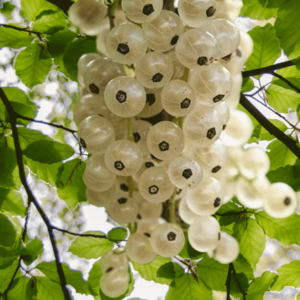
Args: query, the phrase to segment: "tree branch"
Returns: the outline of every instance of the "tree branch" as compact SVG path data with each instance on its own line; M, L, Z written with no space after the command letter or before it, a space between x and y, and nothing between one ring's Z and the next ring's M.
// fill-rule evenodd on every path
M247 78L253 76L260 75L264 75L262 74L273 72L276 70L292 66L295 64L291 61L287 61L287 62L280 63L269 66L262 68L246 71L242 72L242 74L243 78Z
M28 208L31 202L33 203L37 209L47 227L55 258L57 270L62 288L65 300L71 300L71 297L66 287L67 283L60 259L59 252L58 252L56 240L54 234L50 221L38 202L34 196L28 184L26 179L24 166L23 161L22 152L19 139L16 120L17 120L18 116L15 112L12 106L4 92L2 88L0 88L0 96L5 106L10 117L10 120L15 148L16 155L19 171L19 175L22 183L26 191L28 198Z
M229 265L229 269L230 267L233 273L233 276L239 288L243 295L243 299L246 300L246 296L247 294L244 290L239 281L236 275L236 273L233 263L230 263Z
M85 234L77 233L62 229L52 225L51 227L55 230L65 233L76 236L85 237L91 237L103 239L107 239L107 236L105 235L99 235L89 234Z
M278 73L271 71L273 72L269 72L269 74L273 75L273 76L278 78L282 81L284 82L292 88L299 93L300 93L300 89L293 84L288 80L279 74L276 74Z
M5 300L6 298L7 300L7 294L9 291L12 285L16 275L17 275L17 273L21 265L21 257L23 256L20 256L18 264L16 269L6 289L3 294ZM1 296L1 292L0 295ZM1 300L1 297L0 298Z
M300 149L295 141L291 138L285 134L269 121L243 94L241 94L240 102L243 107L260 123L260 125L264 127L268 132L279 140L284 144L300 159Z
M227 291L226 300L231 300L230 295L230 288L231 278L231 274L232 268L230 263L229 265L227 278L225 284L227 288Z
M4 27L14 29L14 30L27 32L31 34L34 34L40 39L38 40L42 40L41 33L39 32L33 31L27 28L21 28L10 25L2 24L0 24L1 27Z

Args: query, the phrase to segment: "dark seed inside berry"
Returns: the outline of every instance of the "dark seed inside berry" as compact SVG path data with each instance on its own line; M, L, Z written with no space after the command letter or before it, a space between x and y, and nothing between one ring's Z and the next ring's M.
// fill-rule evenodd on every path
M199 57L197 61L197 64L201 66L205 65L205 63L206 65L208 61L207 57Z
M216 198L214 202L214 207L216 207L220 206L221 202L221 199L220 198Z
M100 90L96 85L92 83L92 84L89 85L90 91L95 94L99 94Z
M138 214L137 217L137 219L141 220L142 218L140 214Z
M181 103L181 105L180 105L182 109L186 109L190 106L191 100L187 98L185 98Z
M288 206L289 205L290 205L292 201L290 197L286 197L284 201L284 204Z
M216 134L216 129L214 128L212 128L208 130L207 134L207 138L209 139L213 139Z
M149 233L144 233L144 235L150 238L151 236L151 234Z
M215 14L216 10L214 7L215 6L212 6L208 8L206 12L207 17L211 17Z
M124 164L120 161L116 161L114 164L115 169L119 170L120 171L124 169L125 168Z
M178 35L175 35L172 39L170 43L172 46L176 45L178 41L179 37Z
M153 185L148 188L150 189L148 189L150 194L153 195L158 193L159 189L156 185Z
M116 97L115 95L116 99L119 103L123 103L126 102L127 98L127 96L126 92L119 90L116 95Z
M191 169L186 169L182 172L182 176L186 179L189 179L193 174Z
M163 141L159 144L159 147L160 151L165 152L163 151L168 151L169 149L169 144L167 142Z
M146 162L145 165L146 168L154 167L154 164L151 162Z
M223 125L223 130L225 130L227 125L225 125L227 124Z
M128 185L124 184L121 184L120 187L121 190L126 192L130 190L129 189Z
M212 169L212 173L217 173L220 169L221 171L221 166L217 166Z
M122 54L125 55L129 53L130 49L128 45L124 43L120 43L119 45L118 43L117 51Z
M213 98L213 102L216 103L222 100L225 96L225 95L220 94L218 95Z
M112 271L113 269L113 267L109 267L106 271L106 273L108 273Z
M118 199L118 203L121 204L125 204L127 202L127 198L122 197Z
M134 132L133 134L134 140L136 143L140 141L141 137L139 133L138 132Z
M168 233L167 237L169 241L174 241L176 238L176 233L175 233L171 231L171 232Z
M222 58L223 60L228 61L231 59L232 54L230 54Z
M160 73L156 73L154 76L153 74L152 81L156 83L157 82L161 82L161 80L162 80L164 76Z
M154 12L154 8L152 4L148 4L144 6L143 9L143 14L148 16Z

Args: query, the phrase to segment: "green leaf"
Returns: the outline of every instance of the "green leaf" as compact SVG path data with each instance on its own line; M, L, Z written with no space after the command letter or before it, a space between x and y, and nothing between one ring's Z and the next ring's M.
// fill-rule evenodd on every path
M254 84L253 80L249 77L250 78L245 78L243 79L242 88L241 92L243 93L248 92L254 89Z
M78 236L72 243L69 249L70 252L79 257L85 258L87 259L98 258L109 251L113 248L113 243L107 239L105 238L86 237L82 237ZM103 236L104 234L100 232L85 232L87 233L96 235Z
M261 127L261 130L259 138L261 140L265 140L270 141L276 138L272 135L263 127ZM283 132L285 132L287 130L287 126L282 122L279 120L273 119L269 119L270 122L274 125L280 130Z
M9 47L14 49L18 49L28 45L32 42L35 37L34 35L30 35L29 33L24 31L20 31L10 28L0 27L0 48L5 47Z
M25 16L28 21L35 21L36 17L40 15L39 14L45 10L58 11L59 9L58 7L54 5L47 1L43 0L22 0L21 3L21 7L23 12Z
M249 144L252 143L257 143L259 142L259 138L261 133L262 126L261 125L257 125L254 129L251 137L248 142Z
M267 271L263 273L261 277L258 277L253 280L250 285L248 289L247 298L247 300L254 300L263 299L263 297L266 291L268 291L272 283L276 277L276 273L273 273L269 271Z
M35 283L31 279L27 277L21 276L13 281L13 284L11 288L8 293L8 299L17 299L28 300L35 299L37 291L38 290L31 285Z
M172 261L168 258L165 258L158 256L157 257L153 262L149 263L151 264L143 265L137 264L132 262L133 268L140 273L141 277L149 281L153 280L155 282L163 284L167 284L169 285L172 281L173 279L168 278L158 277L157 271L161 266Z
M246 61L246 66L245 70L250 70L260 68L274 64L275 60L281 55L281 49L278 40L275 35L275 31L273 26L269 23L262 27L258 26L248 32L252 39L254 44L254 48L252 53L247 62ZM259 4L256 5L259 6Z
M261 227L257 224L256 220L251 218L247 218L247 224L245 221L241 221L235 224L234 229L234 237L238 240L240 247L240 252L244 257L251 265L254 270L256 269L256 265L262 255L265 248L266 237ZM246 230L245 228L246 225Z
M183 248L179 254L180 257L194 259L198 259L204 256L205 254L198 251L193 248L190 243L188 237L186 233L185 235L185 244Z
M63 166L64 168L60 180L64 185L58 189L58 193L59 197L65 201L70 209L73 210L79 202L83 202L87 200L86 195L86 186L83 181L82 177L85 170L86 164L79 159L75 159L65 163Z
M26 209L23 203L23 201L20 194L13 190L8 189L0 188L0 211L4 212L7 211L13 214L14 215L18 215L22 217L26 216Z
M278 169L268 172L267 177L271 183L282 182L287 184L291 186L295 191L295 192L299 192L300 190L300 180L299 176L300 172L300 165L296 165L292 166L288 165L287 166L278 168Z
M13 245L15 241L16 237L16 231L13 224L7 216L1 213L0 214L0 225L1 223L0 232L0 245L8 247Z
M66 49L63 59L64 65L68 73L68 77L74 81L77 81L77 72L78 70L77 63L80 57L84 54L89 53L93 53L97 52L96 46L96 42L94 40L83 38L81 38L69 43Z
M10 4L10 2L8 1L3 3L2 2L2 7L0 13L4 15L7 19L11 19L12 17L11 15L12 11L17 7L14 5Z
M65 299L63 294L61 285L57 283L56 283L45 277L36 277L38 291L36 300L52 300Z
M273 142L269 144L267 148L272 151L267 153L270 159L271 164L270 168L270 172L271 170L275 170L281 167L285 167L287 165L293 165L296 161L297 158L294 153L291 152L282 142L278 140L274 140Z
M21 148L24 149L30 144L36 141L41 140L47 140L51 141L51 139L47 136L43 134L39 131L37 130L33 130L29 128L22 127L18 127L18 132Z
M43 251L43 245L41 240L36 237L36 238L32 240L26 244L25 253L27 253L22 255L23 261L26 265L30 265L33 261L37 259L38 255L42 253Z
M236 271L236 275L232 277L230 284L230 290L232 291L229 293L235 297L242 297L244 293L246 293L248 290L249 284L247 276L243 273L237 273Z
M278 274L278 276L271 288L272 291L280 291L286 286L292 286L296 288L300 287L300 261L293 261L289 264L287 264L282 266L278 269L276 271Z
M278 85L272 84L268 87L267 91L268 93L268 102L277 112L288 113L289 109L296 111L298 105L300 101L300 94L290 89L286 89Z
M235 269L237 273L244 273L247 277L249 281L253 279L254 277L253 270L249 262L244 258L242 254L239 254L238 258L233 262Z
M260 20L265 20L269 19L273 17L276 17L277 9L267 9L262 6L257 0L243 0L243 6L240 13L240 16L251 17L249 18Z
M297 112L297 117L299 121L300 119L300 105L299 103L296 110Z
M174 280L171 284L168 292L166 296L166 300L196 300L200 299L211 300L213 299L212 294L212 290L200 279L198 284L195 280L192 275L188 274L184 274Z
M107 235L107 238L113 242L120 242L126 239L127 235L128 234L127 229L121 227L117 227L110 230Z
M269 238L274 238L284 245L288 246L294 244L300 244L299 227L300 229L300 216L294 213L292 216L282 219L273 218L268 215L264 212L260 212L255 214L256 219L258 223L263 229Z
M276 34L279 40L280 44L283 49L285 53L290 59L297 58L300 56L300 50L295 41L298 41L300 38L300 24L298 21L300 17L300 2L297 0L292 0L287 3L279 8L276 20L275 25Z
M0 293L2 293L5 291L9 284L13 275L16 270L17 267L20 261L16 260L12 262L5 268L0 268ZM19 299L17 298L12 298L15 299Z
M41 163L52 164L66 159L73 155L74 151L72 147L66 144L59 143L54 141L46 140L39 140L30 144L24 149L23 154L27 157L33 160Z
M72 286L76 289L77 293L84 294L89 294L89 290L87 281L84 281L81 272L77 270L72 270L67 264L63 263L62 265L64 273L66 278L67 284ZM43 262L37 265L36 268L40 270L44 275L52 281L56 283L60 284L60 280L57 271L56 264L55 260L50 262Z
M22 81L27 87L31 88L36 85L44 82L52 66L52 60L50 56L46 52L42 51L41 47L37 44L32 44L20 52L16 58L15 65L16 73Z
M57 12L47 11L42 14L34 24L33 26L33 30L41 33L52 34L56 32L65 28L67 24L67 19L64 13L62 12Z
M172 279L172 280L178 277L184 273L184 269L179 265L177 263L169 262L159 267L159 268L157 271L157 277Z

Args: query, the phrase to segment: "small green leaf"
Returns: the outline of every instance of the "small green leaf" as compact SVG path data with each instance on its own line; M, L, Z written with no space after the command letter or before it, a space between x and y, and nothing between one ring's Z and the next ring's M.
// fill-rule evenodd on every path
M263 127L261 127L261 130L259 138L261 140L265 140L270 141L276 138L276 137L272 135ZM282 122L279 120L273 119L269 119L270 122L283 132L285 132L287 130L287 126Z
M64 296L61 285L52 281L46 277L36 277L36 280L38 289L37 296L36 300L43 300L47 299L48 300L52 300L65 299Z
M169 284L171 283L173 279L168 278L158 277L157 271L161 266L172 261L168 258L165 258L158 256L157 257L153 262L149 263L151 264L143 265L137 264L132 262L133 268L140 273L141 277L149 281L153 280L155 282L163 284Z
M16 260L12 262L9 265L4 268L1 267L0 270L0 293L2 293L5 291L9 284L14 273L15 272L19 262L20 261ZM17 298L12 298L15 299L19 299Z
M200 279L198 284L195 280L192 275L188 274L184 274L174 280L170 285L169 291L168 292L166 296L166 300L196 300L200 299L211 300L213 299L212 294L212 290Z
M12 17L11 15L12 11L17 7L14 5L10 4L10 2L8 1L3 3L2 2L2 7L0 12L8 19L11 19Z
M13 224L7 216L1 213L0 214L0 225L1 223L0 230L0 245L7 247L11 246L14 244L16 237L16 231Z
M32 42L35 37L35 36L31 34L31 35L27 32L23 31L19 31L11 28L0 27L0 48L5 47L9 47L14 49L18 49L28 45Z
M238 240L240 247L240 252L244 257L251 265L254 270L256 269L256 265L262 255L265 248L266 238L264 233L261 227L257 224L256 220L251 218L247 218L247 224L246 221L241 221L235 224L234 229L234 237Z
M186 233L185 235L185 244L183 248L179 254L180 257L194 259L198 259L204 256L205 254L198 251L193 248L190 243L188 237Z
M33 160L41 163L52 164L66 159L73 155L74 151L72 147L66 144L62 144L54 141L46 140L39 140L30 144L24 149L23 154L27 157Z
M117 227L119 228L114 228L109 231L107 235L107 238L113 242L120 242L126 239L128 233L126 229L121 227Z
M300 50L295 41L298 41L300 38L300 24L298 21L300 17L300 2L297 0L292 0L283 5L279 8L277 16L275 23L276 34L279 40L280 44L283 49L285 53L290 59L297 58L300 56Z
M24 254L22 255L23 261L26 265L30 265L33 261L37 259L38 255L42 253L43 251L43 245L41 240L36 237L36 238L27 243L26 246L25 250L24 250L26 254Z
M269 144L268 149L272 151L267 153L270 159L271 164L270 168L270 172L271 170L275 170L281 167L283 167L287 165L291 165L295 164L297 158L294 153L285 146L282 142L278 140L274 140L273 142Z
M267 9L256 0L243 0L243 6L240 13L240 16L251 17L249 18L260 20L264 20L269 19L273 17L276 17L277 11L277 9Z
M241 92L244 93L248 92L254 89L254 84L253 80L249 77L250 78L245 78L243 79L242 88Z
M8 299L17 299L28 300L35 299L37 291L37 290L31 287L31 282L30 278L24 276L20 276L22 277L16 278L13 282L13 284L8 293Z
M42 33L52 34L56 32L65 28L67 24L67 19L65 15L61 12L57 12L45 11L37 20L34 24L33 26L33 30Z
M252 53L247 62L246 61L246 66L245 70L250 70L260 68L274 64L275 60L281 55L281 49L277 38L275 35L275 31L273 26L269 23L263 27L258 26L248 32L252 39L254 44L254 48ZM260 6L257 3L256 6Z
M294 244L300 244L299 227L300 229L300 216L294 213L292 216L282 219L273 218L268 215L264 212L255 213L255 217L258 223L263 229L269 238L274 238L284 245L288 246Z
M77 293L84 294L89 294L88 284L87 281L83 281L83 277L81 272L77 270L72 270L67 264L63 263L62 265L64 273L66 278L67 284L72 286L76 289ZM45 275L52 281L56 283L60 284L60 279L57 272L56 264L55 260L50 262L42 262L35 267L39 270Z
M18 215L22 217L26 216L26 209L23 203L23 201L20 194L13 190L8 189L0 188L0 211L4 212L7 211L13 214L14 215Z
M288 113L289 109L296 111L299 103L300 101L300 94L293 90L284 88L278 85L272 84L268 87L267 91L268 93L268 102L276 111L284 113Z
M263 297L266 291L268 291L272 283L277 276L277 274L269 271L267 271L263 273L261 277L258 277L253 280L250 285L248 291L247 296L247 300L252 300L263 299Z
M300 287L300 261L293 261L290 263L282 266L278 269L276 271L278 274L278 276L271 288L272 291L280 291L286 286L292 286L296 288Z
M84 38L81 38L69 43L66 49L63 59L64 65L68 73L68 77L74 81L77 81L77 71L78 69L77 64L80 57L84 54L89 53L93 53L97 52L96 46L96 42L93 40L88 39Z
M79 257L85 258L87 259L98 258L109 251L113 248L113 243L107 239L106 238L84 237L77 237L72 243L69 249L70 252ZM96 235L103 236L104 234L100 232L85 232L87 233Z
M165 278L170 279L174 279L177 277L178 277L184 273L184 269L176 263L170 262L159 267L159 268L157 271L157 277Z
M86 166L85 162L84 162L79 159L75 159L65 163L63 166L64 168L60 180L64 185L58 189L58 193L59 197L65 201L70 209L73 210L76 206L79 203L87 200L86 195L86 186L83 181L82 177L85 170L85 166Z
M39 14L45 10L58 11L59 9L58 7L54 5L47 1L43 0L22 0L21 3L21 7L23 12L25 16L28 21L35 21L36 17L40 15Z
M52 64L52 60L50 56L45 52L43 52L39 44L32 44L20 52L16 58L15 65L16 73L25 85L30 88L45 81L46 77L51 69Z

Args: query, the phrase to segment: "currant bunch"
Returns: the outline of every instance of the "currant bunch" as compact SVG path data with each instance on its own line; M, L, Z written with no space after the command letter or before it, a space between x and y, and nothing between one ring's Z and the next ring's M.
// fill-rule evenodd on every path
M237 109L242 83L241 72L254 46L248 34L239 30L234 23L242 6L242 0L179 0L176 12L163 10L163 0L123 0L116 12L115 26L110 29L106 4L96 0L79 0L70 8L70 19L83 33L97 35L98 53L87 53L78 60L78 80L81 97L74 108L74 118L78 125L80 142L84 149L92 155L88 158L83 178L87 188L87 197L90 203L96 206L105 207L111 218L119 224L133 228L125 248L109 252L101 258L101 288L108 297L118 297L128 289L128 260L140 264L148 264L158 256L171 257L179 254L184 247L185 239L183 228L188 228L188 240L196 250L207 253L221 263L229 263L235 260L239 253L239 244L233 237L221 231L219 222L213 216L221 206L237 196L241 204L252 209L264 208L269 215L278 218L288 217L296 210L297 198L292 189L283 183L271 184L266 177L270 164L267 154L260 148L242 148L252 135L253 125L247 114ZM169 222L162 218L163 205L167 201L179 206L178 217L171 212Z

